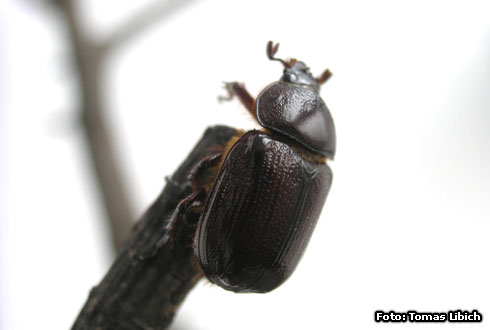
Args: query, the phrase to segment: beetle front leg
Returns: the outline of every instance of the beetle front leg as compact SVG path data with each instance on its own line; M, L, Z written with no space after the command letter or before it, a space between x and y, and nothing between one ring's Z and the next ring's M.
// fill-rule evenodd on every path
M315 79L319 85L321 85L327 81L332 75L331 71L328 69L327 69L317 78L315 78Z
M227 96L219 96L218 99L220 102L225 101L230 101L235 95L245 107L257 121L255 105L255 100L246 89L244 85L237 82L225 82L223 87L227 90L228 94Z

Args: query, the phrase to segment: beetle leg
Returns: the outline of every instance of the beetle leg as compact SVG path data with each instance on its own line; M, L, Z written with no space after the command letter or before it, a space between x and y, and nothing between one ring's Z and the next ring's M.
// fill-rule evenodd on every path
M173 187L177 187L179 186L177 182L173 180L170 176L165 176L165 180L166 184L171 185Z
M162 247L167 244L173 244L172 239L177 223L185 217L186 213L193 208L199 207L203 207L207 194L207 190L210 179L210 173L206 173L206 171L215 167L218 165L221 159L222 153L214 153L200 160L191 170L188 175L188 181L190 181L192 185L193 193L188 196L179 202L171 216L165 223L162 229L163 234L152 249L146 253L141 253L136 257L140 260L144 260L155 256ZM169 184L174 184L171 179L167 177L166 179Z
M188 180L191 181L194 192L185 198L178 204L169 220L167 222L164 228L164 234L161 239L157 242L156 247L157 250L167 243L172 237L172 235L176 222L190 210L195 207L202 207L207 196L206 189L209 182L209 176L204 172L218 165L222 155L221 153L217 153L208 156L199 161L191 170L188 176Z
M167 222L164 228L164 234L159 240L156 244L156 249L157 251L166 244L172 239L172 234L175 227L176 222L190 210L194 207L198 207L202 206L206 195L204 190L200 190L193 193L184 199L178 204L169 220Z
M240 101L251 114L257 121L255 105L255 100L246 89L244 85L237 82L225 82L224 87L227 90L228 94L227 96L219 96L218 98L219 102L231 100L235 95Z
M203 185L207 185L209 182L209 178L206 174L205 171L209 170L218 165L221 160L222 153L217 153L208 156L199 161L191 170L188 175L188 179L192 184L193 190L196 191Z
M315 80L317 81L319 85L321 85L327 81L331 76L332 74L329 69L327 69Z
M150 250L139 253L134 257L141 261L146 260L153 257L157 255L158 251L164 246L168 244L171 244L169 248L171 248L173 243L173 234L176 228L176 226L179 220L183 219L187 212L194 207L199 207L203 206L203 204L207 194L206 194L204 188L191 194L179 202L171 216L165 223L162 229L163 233L161 237L156 243Z

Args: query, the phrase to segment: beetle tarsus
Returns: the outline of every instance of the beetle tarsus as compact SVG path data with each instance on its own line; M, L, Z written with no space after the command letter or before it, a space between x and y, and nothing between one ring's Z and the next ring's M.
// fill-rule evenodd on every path
M223 82L223 88L227 91L227 95L226 96L220 95L218 97L218 102L230 101L233 99L234 95L231 85L234 83L232 82Z
M165 178L164 178L167 185L170 185L175 188L180 186L179 185L179 184L169 176L165 176Z
M224 97L221 96L217 98L220 101L230 100L235 96L239 99L242 104L252 115L256 119L255 99L247 90L243 84L236 82L225 82L225 88L228 92L228 96Z

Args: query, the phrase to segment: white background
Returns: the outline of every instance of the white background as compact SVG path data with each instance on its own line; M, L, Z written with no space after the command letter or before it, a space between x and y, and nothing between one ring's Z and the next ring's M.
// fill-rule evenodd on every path
M195 1L110 56L106 79L111 124L119 145L118 153L140 215L163 188L163 176L173 173L208 125L223 124L249 129L256 126L238 102L218 104L222 81L240 80L255 94L282 74L280 63L267 61L264 47L268 40L281 41L278 56L302 59L318 74L328 66L334 74L321 93L336 121L338 142L332 189L309 247L295 274L282 286L270 294L233 294L206 283L199 284L187 298L177 315L173 329L387 329L395 325L374 323L374 310L410 310L443 312L452 309L478 309L484 316L483 324L396 324L402 329L487 329L490 316L490 239L490 4L486 1ZM55 13L34 1L4 0L0 5L0 268L0 329L69 329L91 287L98 283L111 263L107 234L76 114L75 91L63 26ZM149 1L89 1L85 2L81 12L92 35L102 39Z

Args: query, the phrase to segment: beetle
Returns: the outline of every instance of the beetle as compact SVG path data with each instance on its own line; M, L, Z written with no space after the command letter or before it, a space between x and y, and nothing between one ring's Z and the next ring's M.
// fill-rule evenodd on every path
M309 241L324 204L332 182L332 173L325 160L334 158L336 147L336 136L334 123L331 114L319 94L320 86L332 75L328 69L318 78L314 78L305 64L295 59L284 60L275 57L279 46L269 41L267 45L267 55L270 60L279 61L284 67L283 74L280 80L269 85L254 99L242 84L234 82L224 84L229 94L226 99L237 97L264 130L239 131L221 151L202 159L189 175L194 192L178 205L173 218L192 209L201 212L194 235L194 250L197 260L205 275L210 281L227 290L235 292L248 292L265 293L277 288L290 276L296 267ZM171 235L167 234L160 244L165 243Z
M196 230L194 248L200 265L209 280L225 289L237 292L269 292L283 283L294 271L307 245L326 199L332 180L332 173L325 160L334 158L336 146L336 133L332 116L319 94L320 86L332 75L328 69L320 77L314 78L305 64L294 59L284 60L274 57L280 44L267 43L267 58L283 63L284 69L283 74L279 81L268 86L254 99L241 84L234 82L225 84L231 98L235 95L265 130L261 131L249 131L236 140L224 155Z

